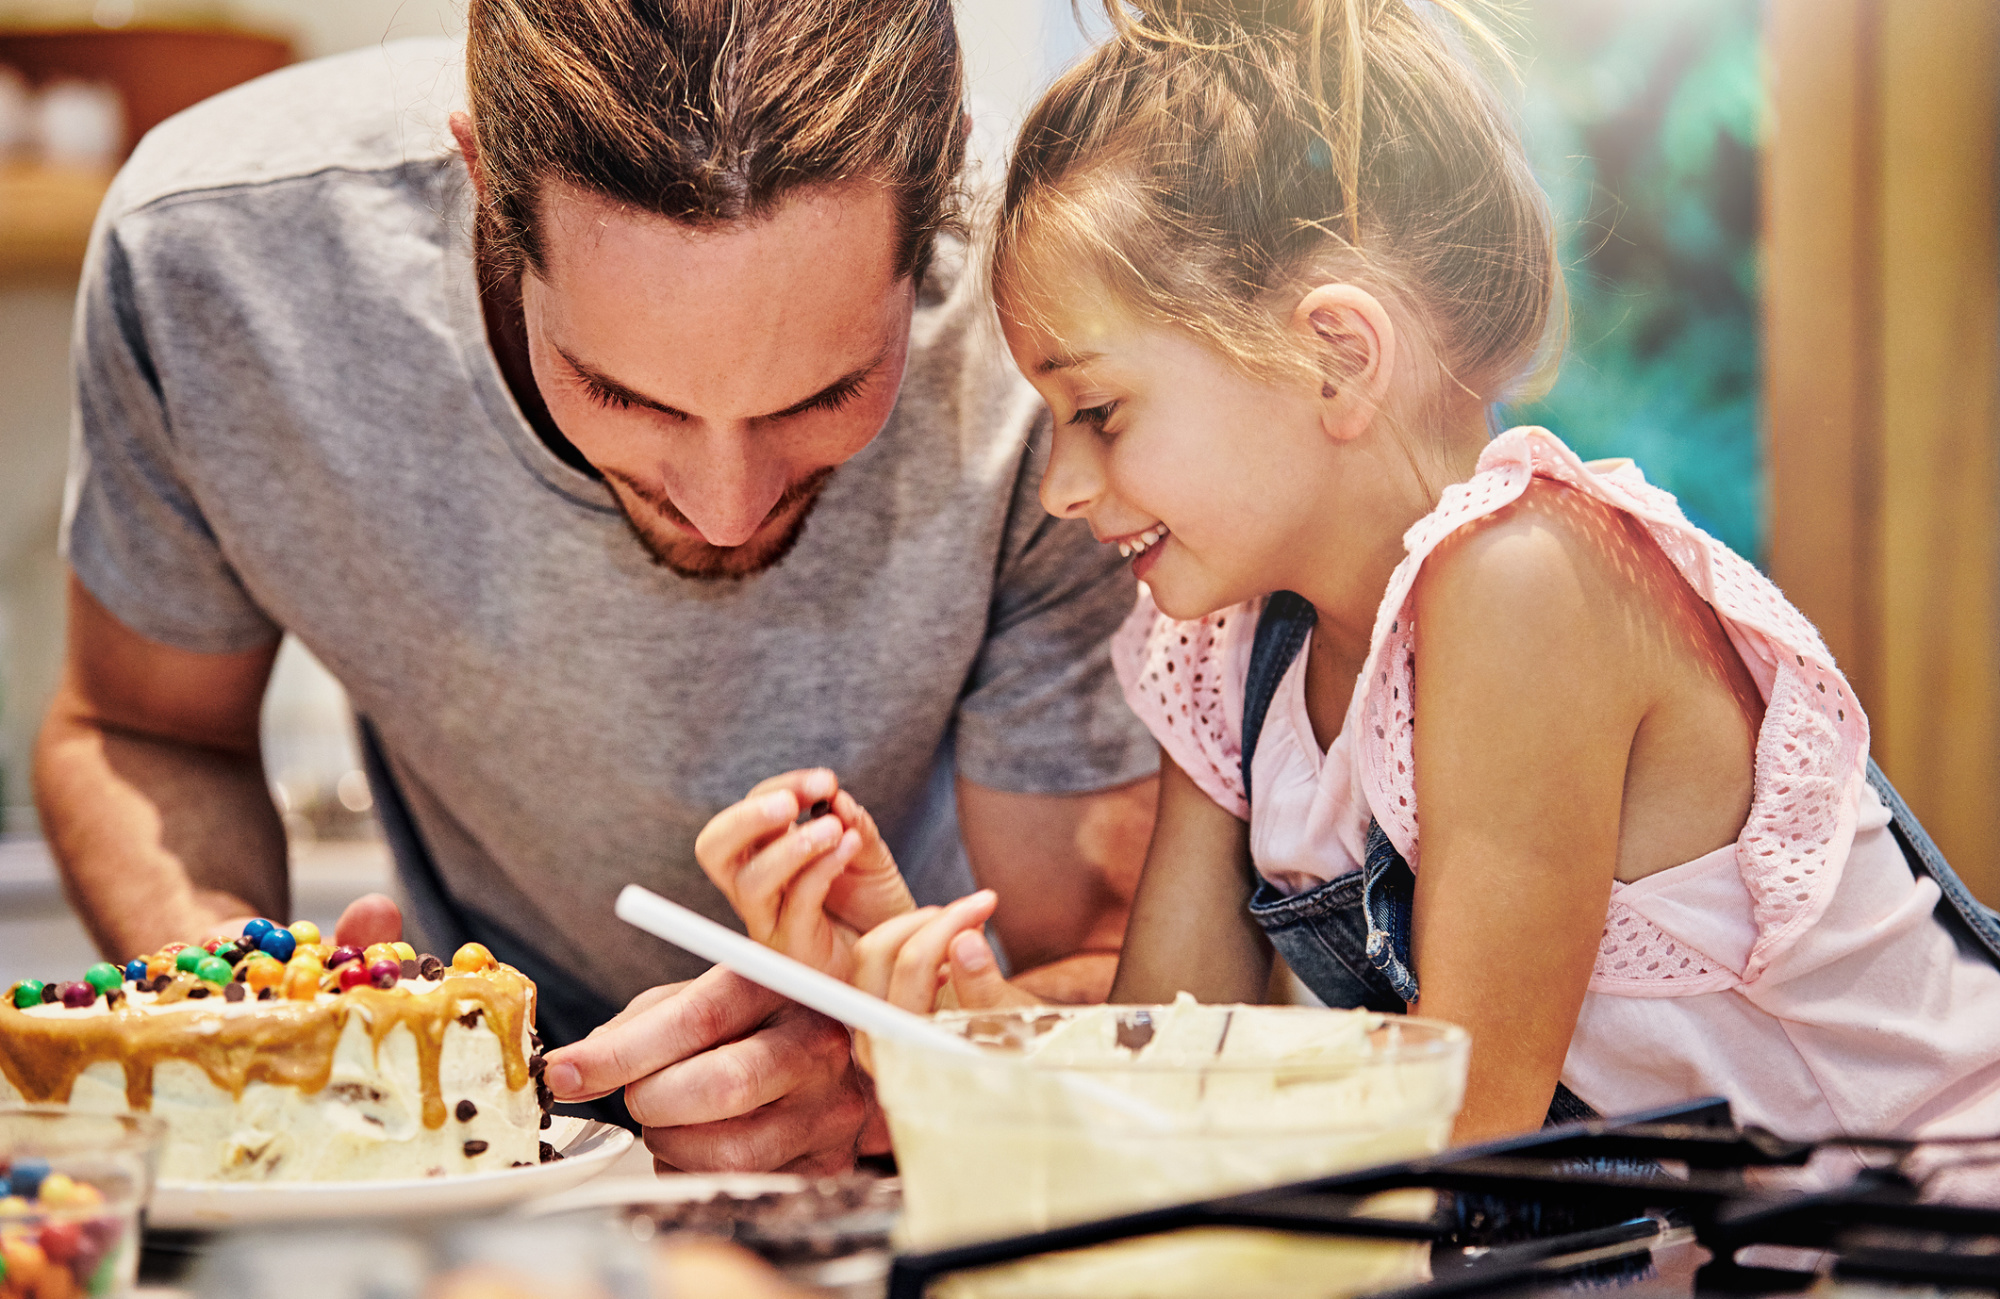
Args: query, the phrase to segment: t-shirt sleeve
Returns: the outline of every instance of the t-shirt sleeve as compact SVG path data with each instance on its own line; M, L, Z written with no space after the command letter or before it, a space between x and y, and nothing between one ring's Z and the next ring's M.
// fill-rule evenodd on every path
M1042 511L1037 491L1049 441L1046 415L1039 420L1015 486L985 639L957 711L955 753L959 773L974 783L1019 793L1077 793L1112 787L1153 774L1158 766L1157 749L1122 697L1110 663L1109 640L1130 606L1137 585L1114 548L1099 545L1081 520L1056 520Z
M149 639L196 653L232 653L270 643L281 630L254 601L231 566L187 479L166 385L152 362L133 262L115 223L102 217L92 239L79 295L72 347L73 425L62 532L63 553L84 587L123 624Z
M1257 610L1252 603L1225 609L1189 623L1171 619L1159 611L1143 586L1137 601L1112 643L1113 663L1126 699L1171 759L1214 803L1246 822L1250 811L1241 775L1242 704Z

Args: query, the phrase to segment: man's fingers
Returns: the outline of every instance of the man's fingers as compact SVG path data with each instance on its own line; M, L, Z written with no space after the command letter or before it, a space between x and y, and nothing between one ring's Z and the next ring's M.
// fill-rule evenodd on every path
M356 899L346 907L335 926L335 945L365 947L375 943L400 941L402 934L400 909L394 900L380 893L371 893Z
M624 1023L637 1015L686 988L691 980L649 988L636 995L626 1006L610 1019L592 1029L586 1036L592 1036Z
M785 1097L828 1089L849 1070L849 1041L845 1030L832 1020L791 1005L755 1032L680 1061L626 1088L626 1105L633 1118L649 1129L712 1124L748 1115Z
M837 774L828 768L818 767L792 770L760 781L746 795L746 799L779 789L790 790L808 806L813 802L834 797L838 784Z
M606 1094L751 1031L781 1004L777 996L721 967L715 967L671 994L578 1042L548 1054L545 1080L557 1098L565 1101L589 1099Z

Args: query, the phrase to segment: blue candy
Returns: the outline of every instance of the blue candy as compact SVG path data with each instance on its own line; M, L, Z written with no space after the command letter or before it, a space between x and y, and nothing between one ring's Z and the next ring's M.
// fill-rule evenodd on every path
M246 922L242 930L242 936L252 947L260 944L263 937L277 928L272 921L259 917Z
M280 961L289 961L296 948L296 940L292 934L284 929L273 928L261 935L257 945L262 951Z
M23 1158L13 1161L7 1179L12 1192L24 1199L33 1200L38 1196L42 1182L50 1173L50 1167L46 1160L35 1158Z
M148 978L147 962L142 959L133 959L124 968L124 978L129 981L138 982L145 982Z

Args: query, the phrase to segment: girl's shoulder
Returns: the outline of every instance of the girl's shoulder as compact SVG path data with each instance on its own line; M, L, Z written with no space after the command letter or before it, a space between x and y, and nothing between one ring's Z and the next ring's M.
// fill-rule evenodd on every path
M1192 621L1175 620L1160 612L1142 583L1134 609L1112 639L1112 660L1127 702L1154 735L1173 762L1222 808L1247 821L1249 808L1241 777L1242 700L1250 653L1262 599L1233 606Z

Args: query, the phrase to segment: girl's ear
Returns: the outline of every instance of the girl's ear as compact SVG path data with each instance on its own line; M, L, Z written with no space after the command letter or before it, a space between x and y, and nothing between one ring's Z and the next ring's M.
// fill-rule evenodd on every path
M1396 337L1393 323L1379 298L1351 284L1330 282L1312 288L1299 300L1291 324L1307 345L1321 375L1320 416L1324 432L1339 441L1353 440L1368 428L1386 396L1396 360Z

